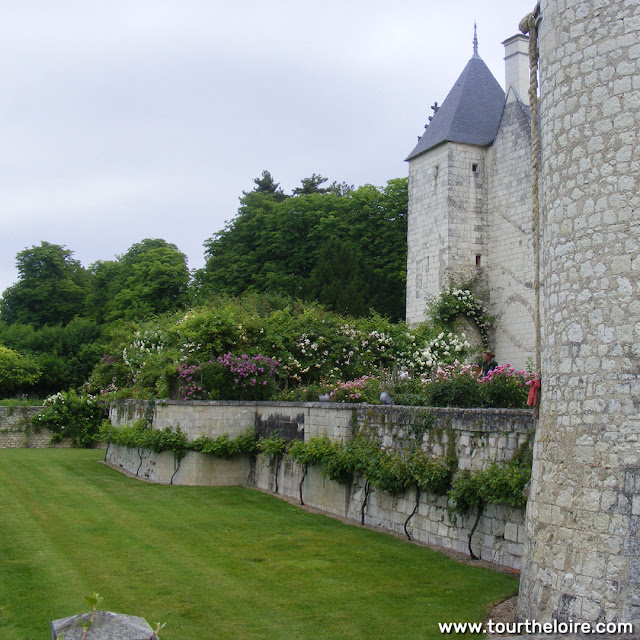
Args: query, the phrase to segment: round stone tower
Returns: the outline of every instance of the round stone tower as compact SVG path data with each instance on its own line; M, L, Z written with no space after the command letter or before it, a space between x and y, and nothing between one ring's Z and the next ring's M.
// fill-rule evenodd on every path
M627 621L640 618L640 53L640 2L636 0L541 0L539 27L541 115L541 272L543 325L541 332L542 401L534 454L534 472L527 514L527 533L519 605L520 619L575 621Z

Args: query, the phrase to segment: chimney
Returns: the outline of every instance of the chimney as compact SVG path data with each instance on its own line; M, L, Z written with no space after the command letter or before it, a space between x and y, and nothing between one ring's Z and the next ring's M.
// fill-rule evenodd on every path
M503 42L505 49L505 90L508 95L510 86L525 105L529 104L528 92L529 86L529 56L528 49L529 37L522 34L516 34Z

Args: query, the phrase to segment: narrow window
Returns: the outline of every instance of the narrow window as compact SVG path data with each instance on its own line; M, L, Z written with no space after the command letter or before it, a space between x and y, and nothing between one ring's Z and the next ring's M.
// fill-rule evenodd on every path
M477 254L476 257L476 267L480 267L481 265L481 254Z
M474 164L476 163L472 164L472 172L476 173L478 169L478 164Z

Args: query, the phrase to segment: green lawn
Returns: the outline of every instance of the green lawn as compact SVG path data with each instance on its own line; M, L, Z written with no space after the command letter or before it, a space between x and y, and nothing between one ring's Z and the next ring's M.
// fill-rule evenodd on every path
M311 513L259 492L240 488L185 487L152 485L128 478L96 462L105 455L99 450L0 449L0 607L0 639L5 640L35 640L48 638L50 620L86 611L84 597L98 591L104 598L101 608L145 617L150 623L167 622L161 640L286 639L439 639L438 621L481 621L490 604L517 591L517 578L460 564L430 550L392 537Z

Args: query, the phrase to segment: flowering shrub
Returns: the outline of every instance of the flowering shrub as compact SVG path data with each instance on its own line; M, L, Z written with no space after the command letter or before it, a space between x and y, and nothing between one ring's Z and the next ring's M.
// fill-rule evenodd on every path
M278 361L262 355L250 356L246 354L239 356L228 353L217 359L219 364L226 369L233 382L229 391L230 395L228 399L261 400L268 399L275 389L275 378L278 372Z
M452 407L478 407L483 405L478 382L479 368L475 365L464 365L456 360L453 364L438 368L432 377L424 379L424 392L426 399L426 404L431 406Z
M379 403L380 386L377 378L370 376L364 376L360 378L338 384L328 395L332 401L346 403L359 403L363 402L372 403Z
M179 383L178 393L181 398L185 400L200 400L207 399L209 395L208 391L203 387L202 370L204 365L201 363L188 365L184 362L177 365L176 370L178 375Z
M451 364L465 357L471 351L471 346L466 340L464 334L457 336L453 333L440 332L437 336L429 341L425 346L414 351L410 354L410 358L403 360L406 367L413 370L414 375L425 374L429 374L437 365L446 364Z
M129 369L134 380L139 374L141 369L147 365L151 354L162 352L166 345L166 337L163 332L157 327L154 328L136 332L131 343L124 347L122 351L122 359Z
M525 408L528 394L528 384L536 376L533 372L517 371L508 364L499 366L482 377L480 368L476 365L462 364L456 360L452 365L439 367L430 378L424 377L419 384L414 381L411 388L414 397L421 394L425 402L416 402L416 404L425 404L429 406L464 407Z
M434 322L448 328L452 327L453 323L458 316L466 316L476 324L480 332L483 345L488 348L488 330L494 318L488 315L481 300L471 291L470 284L466 283L460 287L450 286L449 290L442 293L431 305L430 314Z
M47 398L43 403L44 410L32 417L32 423L35 428L43 427L48 429L53 433L51 442L60 442L64 438L71 438L73 445L80 447L89 447L98 441L100 428L103 420L108 414L106 406L102 400L91 395L81 395L72 390L68 392L60 392Z
M519 396L512 381L499 380L499 385L488 387L479 400L477 388L466 389L467 380L444 380L436 371L466 360L473 351L466 337L443 325L461 311L480 321L488 318L469 288L452 288L441 296L437 327L427 322L409 329L405 323L393 323L379 316L354 319L327 312L319 306L291 300L271 301L266 298L221 299L185 313L158 318L143 324L134 333L121 326L113 335L113 341L94 372L89 388L93 393L110 391L126 397L175 397L184 399L251 400L283 399L317 401L319 395L332 393L336 401L376 403L381 390L389 391L397 403L479 406L499 404L504 400L510 406L519 406L509 393ZM427 378L443 384L427 393L425 382ZM384 378L383 371L392 372L396 379L391 383Z
M496 367L479 380L480 392L483 406L507 408L526 408L526 403L529 390L529 382L535 378L535 373L522 370L517 371L508 364Z

